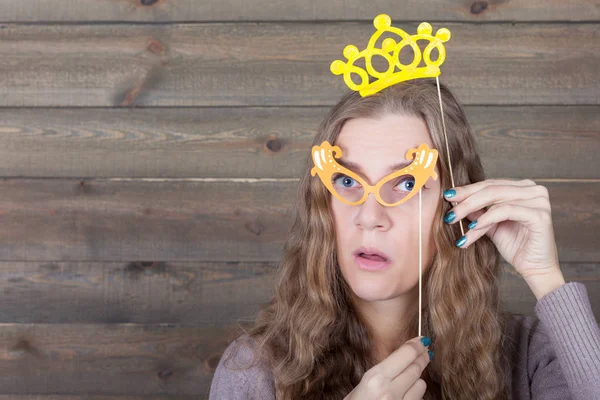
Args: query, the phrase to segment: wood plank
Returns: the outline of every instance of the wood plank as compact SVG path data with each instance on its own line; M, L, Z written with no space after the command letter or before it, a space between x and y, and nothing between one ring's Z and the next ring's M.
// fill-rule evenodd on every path
M0 263L0 303L2 307L0 323L42 323L67 324L74 323L143 324L176 323L206 328L221 326L235 320L242 319L253 313L257 303L269 300L275 284L274 274L277 266L274 262L182 262L156 261L102 262L37 262L11 261Z
M429 0L425 2L417 0L364 2L359 0L338 2L324 2L316 0L306 0L299 2L284 0L221 0L217 2L209 2L190 0L132 0L110 1L84 0L4 0L2 21L19 22L59 21L64 22L91 21L171 22L188 21L206 21L335 20L368 20L380 13L387 13L395 20L406 20L493 21L599 21L600 10L595 0L555 1L533 0L490 1L460 0Z
M504 261L502 261L502 270L500 290L501 305L503 309L516 313L535 316L534 308L537 303L536 299L528 285L512 266ZM597 321L600 322L600 264L596 263L561 263L560 267L566 282L582 282L586 287L591 306Z
M44 109L16 108L0 109L0 170L4 177L57 177L193 178L299 178L318 126L328 111L327 107L167 108L132 108L112 109L100 108ZM600 179L600 106L467 106L466 111L476 138L487 177L510 177L516 179Z
M274 292L278 265L274 262L45 262L0 262L0 303L2 307L0 323L47 324L158 324L162 323L191 325L204 329L218 328L223 329L238 321L244 323L252 320L260 304L269 300ZM501 262L501 299L506 310L527 315L534 315L535 297L523 279L508 263ZM575 281L585 283L594 313L600 317L600 263L562 263L560 267L567 282Z
M0 331L0 347L5 355L0 361L0 391L5 394L22 395L53 393L64 395L89 395L178 396L207 395L214 370L225 348L235 337L231 334L233 327L227 329L223 326L207 328L168 324L2 324Z
M29 261L121 261L125 260L278 261L292 219L298 181L248 180L217 182L167 180L111 179L77 180L61 179L3 179L0 183L0 191L3 195L0 201L0 261L16 260ZM600 259L600 249L597 245L596 234L600 229L598 202L600 187L599 182L563 181L543 183L549 190L556 241L561 262L587 262Z
M35 393L52 393L71 396L144 396L175 396L208 395L212 376L222 354L229 343L239 335L238 322L222 320L220 324L208 327L202 327L171 323L151 324L122 323L110 324L98 323L36 324L5 323L0 326L0 348L4 349L5 356L0 359L0 391L5 394L26 396ZM596 314L598 309L598 288L598 264L590 264L588 268L576 268L577 274L591 274L592 281L586 281L586 287L594 299ZM516 291L518 298L533 298L530 292ZM533 315L530 305L525 314ZM248 326L249 322L242 322L242 326ZM507 293L503 288L502 295L506 297Z
M343 57L342 50L349 43L365 46L374 29L370 22L350 22L323 24L290 22L286 23L221 23L152 25L148 24L70 25L3 25L0 30L0 106L128 106L311 105L333 105L347 88L341 76L334 76L329 69L330 62ZM451 22L435 24L434 28L448 27L453 32L440 80L451 87L463 104L593 104L600 104L600 82L597 78L597 67L600 63L600 31L598 23L515 24L511 23L477 24ZM416 32L417 23L408 23L401 26L409 32ZM586 46L575 45L585 37Z

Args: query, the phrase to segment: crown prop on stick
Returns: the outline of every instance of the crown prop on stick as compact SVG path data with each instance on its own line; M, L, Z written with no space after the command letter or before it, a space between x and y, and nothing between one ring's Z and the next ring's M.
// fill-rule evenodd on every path
M355 45L347 45L342 52L348 61L334 60L329 67L334 75L343 75L345 84L352 90L358 91L362 97L372 95L390 86L403 81L421 78L436 78L440 110L452 184L455 188L447 137L439 81L440 67L445 60L446 54L444 43L450 39L452 33L446 28L439 29L432 37L432 26L424 21L418 26L416 35L410 35L398 28L391 26L391 18L384 13L374 17L373 24L377 30L370 39L366 48L360 52ZM359 175L335 162L334 157L339 158L343 155L339 146L332 146L327 140L311 148L311 154L314 166L311 170L311 176L317 174L329 191L338 199L350 205L359 205L365 201L370 193L374 194L380 204L390 207L404 203L418 191L419 197L419 329L418 336L421 336L422 282L422 207L421 188L429 177L437 180L437 175L434 170L438 157L437 151L429 148L426 144L410 149L406 155L406 159L411 160L415 153L415 159L410 165L385 177L373 186L361 179ZM414 176L415 184L409 195L400 195L394 192L388 183L397 181L398 176ZM339 176L348 177L357 181L363 189L356 192L346 191L342 188L336 188L333 184ZM373 55L381 56L388 61L388 69L381 72L374 69L371 62ZM399 57L401 49L410 45L415 56L410 64L402 64ZM376 47L376 42L385 31L398 35L402 39L398 41L391 38L384 39L380 47ZM428 40L429 42L422 53L416 40ZM366 70L353 64L360 58L364 58ZM362 79L359 84L354 83L350 76L354 73ZM439 52L436 60L431 60L431 53L435 48ZM461 219L460 224L461 231L464 237L464 230ZM418 67L422 59L425 63L425 67ZM369 76L376 78L374 82L369 82Z
M391 26L391 18L384 13L375 17L373 23L377 30L370 39L367 47L360 52L356 46L350 44L344 48L343 54L349 61L334 60L330 66L331 72L336 75L343 74L346 85L351 89L357 91L364 97L375 93L393 84L412 79L430 77L437 77L440 73L440 65L444 62L446 54L444 43L450 39L452 33L446 28L442 28L437 31L436 35L432 37L432 27L428 22L423 22L418 26L416 35L410 35L401 29ZM386 59L388 63L388 69L381 73L374 69L371 62L374 55L380 56ZM411 46L414 53L413 61L409 64L401 64L400 59L400 52L406 46ZM397 42L392 38L387 38L383 40L381 47L376 47L377 40L386 32L394 33L402 39ZM422 54L416 40L429 40L428 44ZM362 68L354 65L354 61L364 57L366 67L366 71ZM351 77L352 72L356 74L361 78L361 84L355 84ZM431 53L433 49L438 49L438 57L436 61L431 61ZM369 83L369 75L377 79L374 83ZM426 67L419 67L422 58L425 62ZM398 68L398 73L394 70Z

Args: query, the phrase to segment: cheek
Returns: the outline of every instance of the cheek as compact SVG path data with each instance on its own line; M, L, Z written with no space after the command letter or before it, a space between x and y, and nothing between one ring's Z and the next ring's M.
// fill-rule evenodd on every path
M347 224L351 220L352 210L353 207L343 203L336 199L332 199L330 203L330 211L336 225L342 225Z
M334 222L335 234L338 241L343 242L347 234L351 231L350 229L352 225L352 210L347 209L347 207L336 205L332 205L331 210L332 217Z

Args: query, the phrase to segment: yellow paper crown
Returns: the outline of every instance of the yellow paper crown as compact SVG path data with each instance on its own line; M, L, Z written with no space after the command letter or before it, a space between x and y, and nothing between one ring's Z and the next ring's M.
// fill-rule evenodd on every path
M396 83L412 79L430 77L437 77L440 73L440 65L444 62L446 53L443 43L450 39L451 33L447 28L442 28L437 31L435 37L431 35L432 27L428 22L422 22L418 27L416 35L409 35L404 31L395 27L391 27L391 18L386 14L380 14L374 18L373 23L377 30L370 39L367 48L359 52L358 48L353 45L349 45L344 48L343 54L349 61L334 60L330 67L332 73L336 75L344 74L344 81L351 90L359 91L362 97L368 96ZM371 63L371 59L374 54L380 56L388 60L389 68L384 72L379 72L374 69ZM411 46L414 52L414 59L409 65L402 64L399 57L401 49L407 45ZM396 34L403 39L397 43L393 38L387 38L383 40L381 48L375 47L375 43L384 32L390 32ZM352 64L361 57L365 58L366 70ZM430 40L422 54L416 40ZM361 84L355 84L351 78L351 73L357 73L361 79ZM438 48L438 58L434 62L430 58L431 50ZM420 63L423 58L425 62L426 67L417 67ZM369 74L378 80L369 83ZM395 67L400 68L399 72L395 72Z

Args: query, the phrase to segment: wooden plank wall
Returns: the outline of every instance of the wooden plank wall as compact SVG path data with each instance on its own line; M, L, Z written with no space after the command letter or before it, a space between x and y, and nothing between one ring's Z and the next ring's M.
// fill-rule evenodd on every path
M451 86L466 106L489 177L531 178L549 189L561 265L567 280L585 282L596 315L600 315L600 248L599 244L600 154L600 8L598 0L549 1L383 0L373 3L361 1L224 0L208 2L181 0L4 0L0 8L0 287L0 400L7 399L188 399L207 398L212 375L223 351L233 338L237 323L248 323L273 291L273 274L292 215L291 206L300 171L319 122L345 89L342 79L329 73L329 63L340 56L345 44L361 43L373 33L372 17L387 12L396 24L411 32L422 20L453 31L441 80ZM531 314L536 299L510 266L504 264L503 299L514 311Z

